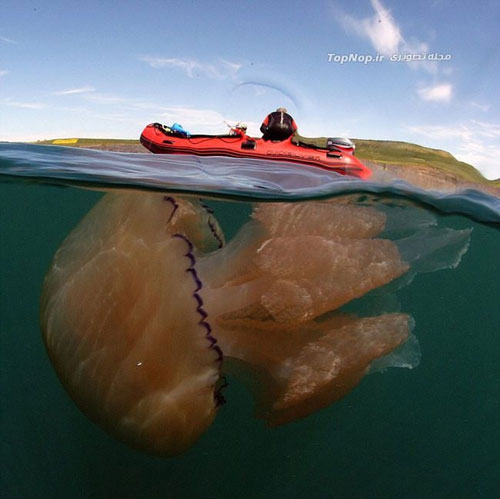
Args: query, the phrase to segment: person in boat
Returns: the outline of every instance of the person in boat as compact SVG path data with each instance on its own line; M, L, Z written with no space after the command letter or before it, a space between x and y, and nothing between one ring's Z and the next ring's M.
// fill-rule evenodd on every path
M279 107L275 112L268 114L261 125L260 130L263 134L263 140L280 141L285 140L294 134L297 129L297 126L292 116L287 113L287 109L283 107Z

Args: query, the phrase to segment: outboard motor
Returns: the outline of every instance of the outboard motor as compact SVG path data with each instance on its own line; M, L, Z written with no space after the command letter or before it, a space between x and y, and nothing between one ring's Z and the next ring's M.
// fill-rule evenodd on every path
M353 155L355 152L355 146L353 142L349 139L347 138L327 138L326 148L329 150L338 150L339 147L351 150Z

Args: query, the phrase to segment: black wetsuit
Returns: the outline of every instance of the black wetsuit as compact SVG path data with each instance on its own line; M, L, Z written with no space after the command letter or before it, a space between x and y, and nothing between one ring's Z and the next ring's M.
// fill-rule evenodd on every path
M276 111L269 114L262 123L260 130L263 134L263 140L276 140L280 141L288 138L297 130L297 126L292 116L284 112Z

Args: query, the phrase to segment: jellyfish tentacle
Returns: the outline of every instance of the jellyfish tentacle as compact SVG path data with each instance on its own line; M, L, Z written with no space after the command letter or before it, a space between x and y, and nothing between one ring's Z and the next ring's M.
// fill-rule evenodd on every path
M331 239L363 239L372 238L381 233L385 226L387 216L382 212L370 207L340 204L333 201L326 202L284 203L261 204L256 206L251 217L259 221L266 229L267 233L272 237L282 236L311 235L321 236Z
M340 314L322 322L311 321L296 328L264 330L253 327L230 329L218 328L218 339L225 353L225 369L246 381L253 393L257 403L257 416L266 419L271 426L280 425L308 415L342 398L360 382L374 360L384 356L406 341L410 333L411 319L405 314L386 314L378 317L362 318Z
M303 205L284 203L257 206L252 215L252 219L225 248L200 260L199 271L210 290L210 308L220 320L232 321L261 316L263 321L274 321L283 325L306 321L337 308L354 299L397 278L409 269L392 241L373 238L385 227L386 215L370 207L360 207L330 203L307 203Z

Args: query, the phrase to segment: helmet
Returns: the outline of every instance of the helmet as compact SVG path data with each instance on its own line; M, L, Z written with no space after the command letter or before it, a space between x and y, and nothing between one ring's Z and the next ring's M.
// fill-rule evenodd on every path
M276 110L276 112L280 112L287 113L287 109L283 107L278 107Z

